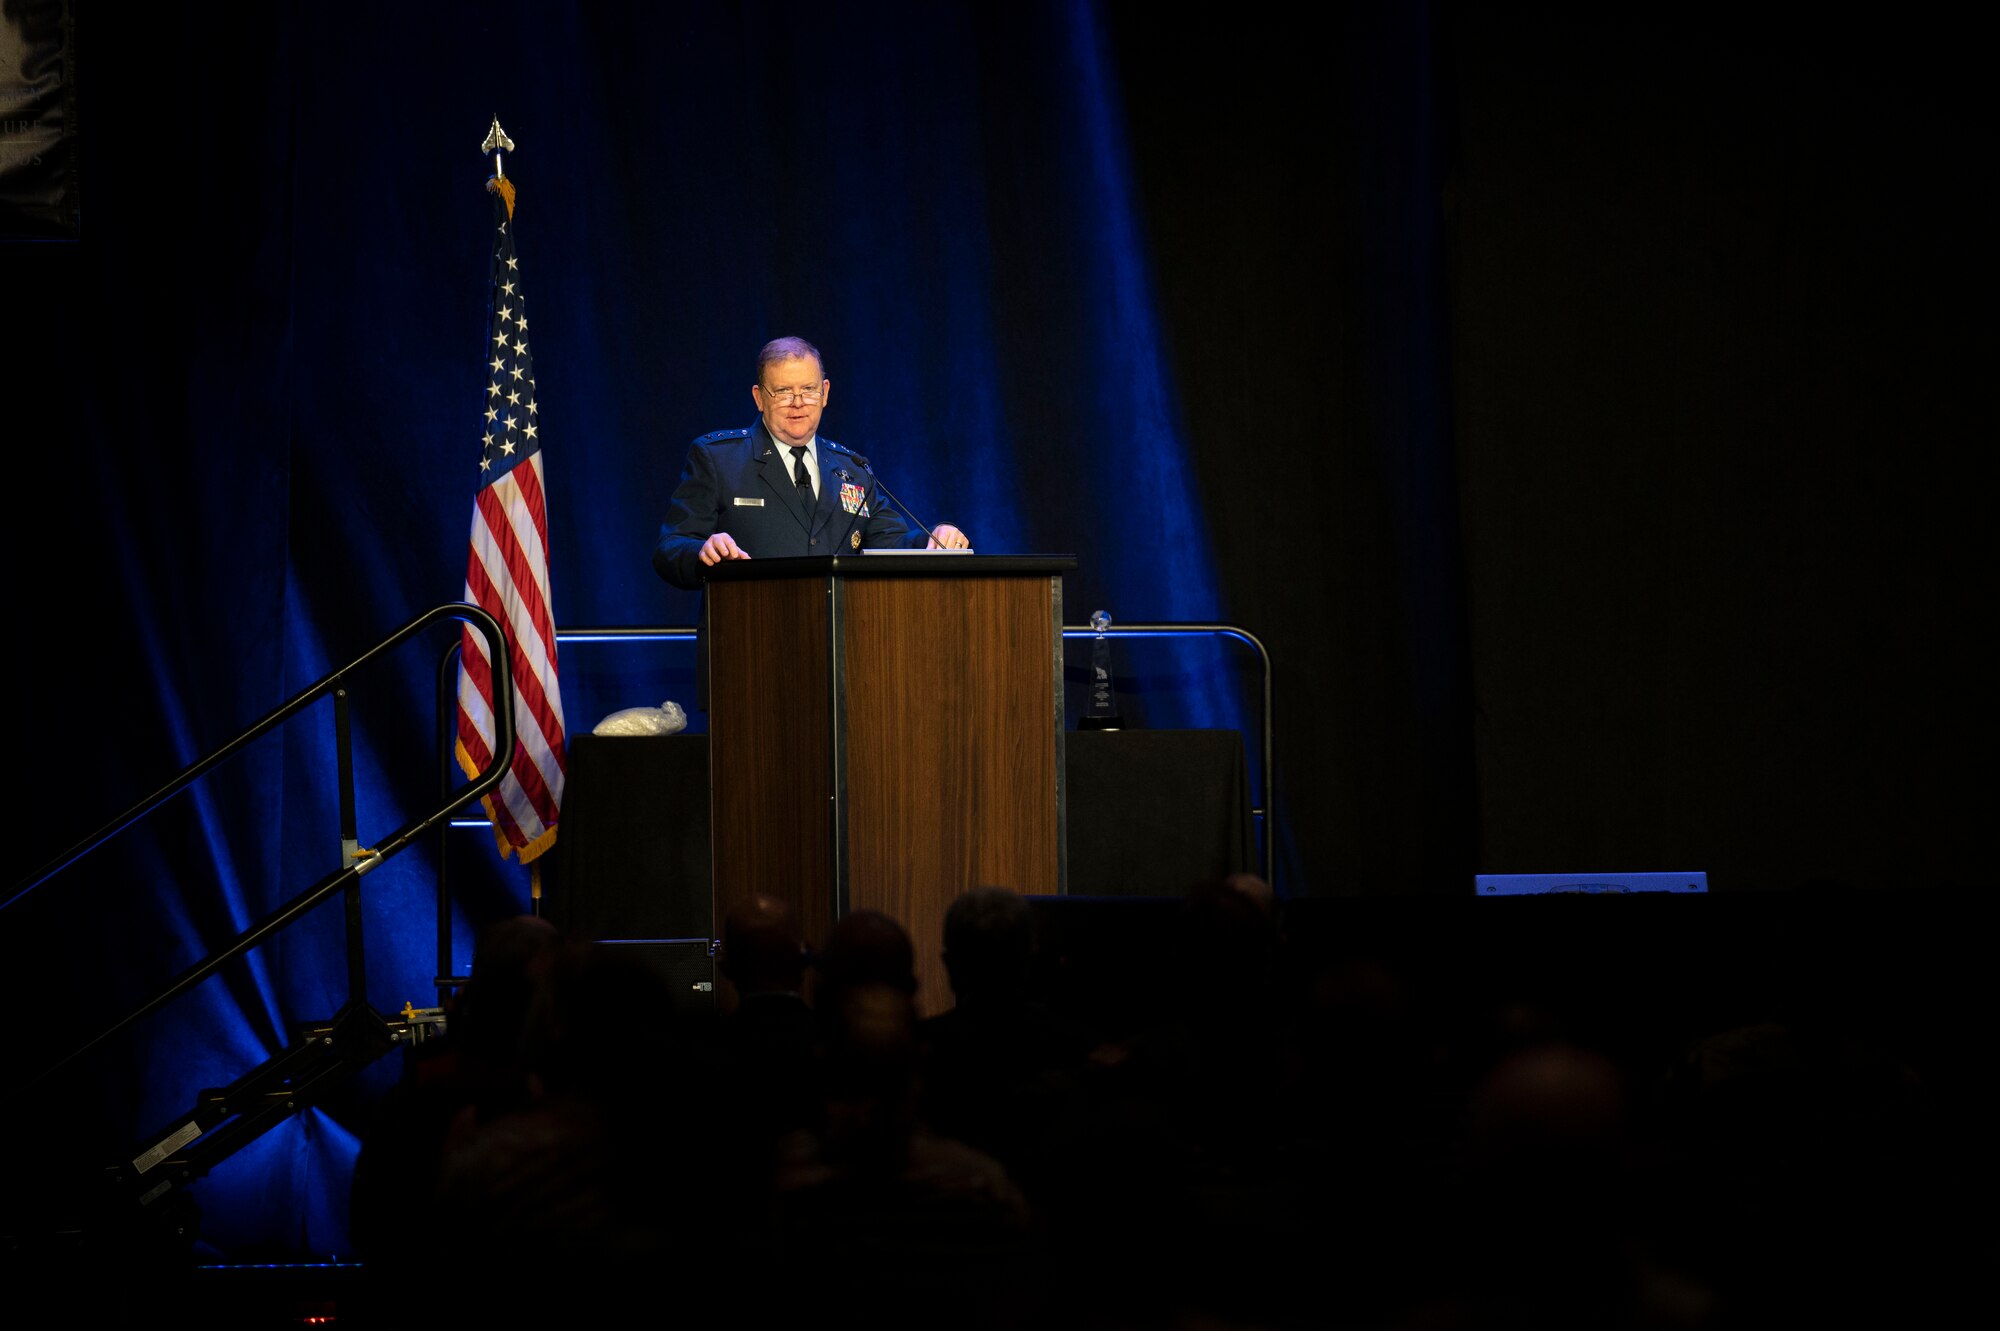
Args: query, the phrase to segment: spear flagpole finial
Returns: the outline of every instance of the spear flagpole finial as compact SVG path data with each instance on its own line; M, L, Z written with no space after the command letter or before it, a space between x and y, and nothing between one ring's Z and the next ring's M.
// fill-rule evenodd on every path
M496 114L493 118L489 132L482 146L482 153L490 153L494 155L496 177L504 179L504 172L500 155L503 151L510 152L514 150L515 144L502 128Z

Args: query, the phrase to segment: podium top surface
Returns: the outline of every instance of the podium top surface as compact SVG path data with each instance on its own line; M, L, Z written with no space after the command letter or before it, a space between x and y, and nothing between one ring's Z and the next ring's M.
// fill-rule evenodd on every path
M839 577L844 578L1046 576L1072 571L1078 566L1075 555L986 555L910 551L724 561L706 570L705 582L729 582L794 578Z

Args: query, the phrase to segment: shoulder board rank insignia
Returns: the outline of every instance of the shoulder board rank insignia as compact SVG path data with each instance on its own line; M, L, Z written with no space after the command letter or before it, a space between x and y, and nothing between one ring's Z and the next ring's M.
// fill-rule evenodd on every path
M862 539L859 531L854 531L850 533L850 540L851 548L858 551L861 547Z
M869 466L869 459L853 450L828 439L822 438L819 442L833 451L843 454L854 459L857 464L866 470Z
M697 446L746 437L751 431L747 428L738 428L715 431L702 436L694 442Z

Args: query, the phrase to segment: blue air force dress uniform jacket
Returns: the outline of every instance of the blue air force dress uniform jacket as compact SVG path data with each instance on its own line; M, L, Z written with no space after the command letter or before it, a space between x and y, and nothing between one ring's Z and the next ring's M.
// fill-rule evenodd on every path
M808 509L792 477L790 453L772 437L761 420L754 427L714 432L696 439L670 503L652 559L660 577L682 588L699 589L705 570L698 557L701 546L714 532L727 532L752 559L847 554L861 548L922 547L927 539L921 530L913 532L898 514L884 510L866 459L820 435L817 440L820 485L817 503Z

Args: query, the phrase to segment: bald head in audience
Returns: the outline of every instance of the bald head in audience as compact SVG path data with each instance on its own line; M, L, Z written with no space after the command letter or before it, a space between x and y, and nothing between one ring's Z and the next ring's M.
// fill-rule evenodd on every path
M909 935L895 919L879 911L861 910L849 913L835 924L821 958L822 993L835 993L864 984L884 984L908 994L915 993L914 950Z
M720 965L723 975L743 994L799 991L807 960L807 949L790 908L782 899L759 892L734 905L724 920Z

